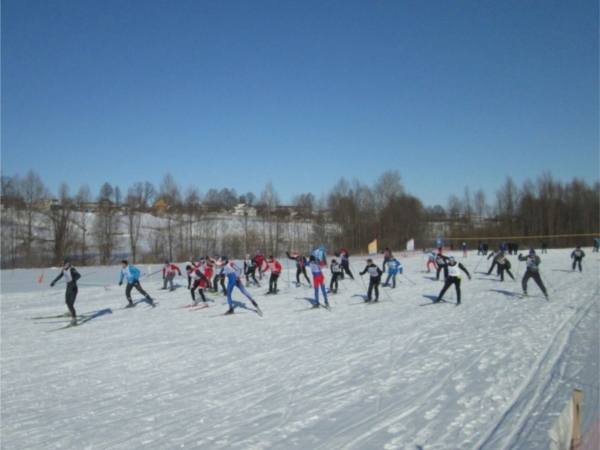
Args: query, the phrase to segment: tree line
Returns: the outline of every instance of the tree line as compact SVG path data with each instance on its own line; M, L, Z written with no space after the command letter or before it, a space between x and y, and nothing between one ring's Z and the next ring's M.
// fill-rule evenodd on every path
M203 196L196 185L183 190L169 172L156 188L151 182L136 182L124 192L106 181L95 196L86 184L73 193L65 182L61 184L55 196L49 191L37 173L30 171L24 176L1 176L2 218L2 268L56 266L66 256L79 265L112 264L126 257L135 263L156 262L165 259L180 261L197 260L200 256L221 253L237 259L261 250L266 254L280 255L289 249L305 253L324 245L330 254L342 247L353 253L364 253L372 239L378 239L379 247L402 250L409 239L414 238L417 249L432 246L436 237L442 235L447 241L488 240L493 247L496 240L512 238L532 247L543 237L551 246L591 245L592 234L600 231L600 183L591 185L577 178L566 184L554 180L548 172L533 180L526 180L520 188L509 176L496 193L494 204L489 204L482 189L472 192L466 187L462 196L450 195L446 207L439 205L426 208L418 198L406 193L399 171L385 171L371 187L356 179L348 180L342 177L329 192L318 199L311 193L297 194L286 208L270 181L258 196L251 193L237 194L235 189L209 190ZM230 211L238 204L252 206L256 214L231 215ZM165 207L160 210L152 207L159 199ZM88 212L93 204L93 213Z

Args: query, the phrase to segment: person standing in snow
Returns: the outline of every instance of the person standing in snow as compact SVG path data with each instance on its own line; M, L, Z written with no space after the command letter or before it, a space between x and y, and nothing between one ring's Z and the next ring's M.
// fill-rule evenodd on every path
M219 293L219 282L222 289L223 295L227 295L227 290L224 283L225 276L222 271L215 270L215 275L212 284L212 288L214 293ZM215 267L222 256L215 254L213 258L207 258L207 262L210 268Z
M304 265L310 267L313 277L313 286L315 295L315 299L316 303L312 306L316 308L320 307L319 298L319 287L323 294L325 305L327 307L329 307L328 299L325 284L325 279L321 269L321 267L325 266L325 262L318 260L314 255L310 255L309 260Z
M262 277L263 269L266 263L266 260L264 256L261 250L257 251L254 258L256 262L259 274L259 279L263 280L262 279Z
M461 270L467 275L469 280L471 280L471 276L466 268L460 263L456 261L455 257L451 256L448 260L448 276L445 282L443 287L434 303L438 303L442 300L443 296L450 286L454 283L455 287L457 296L457 300L456 304L459 305L461 304L461 291L460 287L461 281Z
M573 259L572 268L574 272L578 264L579 271L582 272L582 260L585 256L585 254L583 250L578 246L571 254L571 258Z
M337 279L341 276L341 272L342 270L340 266L337 262L336 259L332 259L331 263L330 268L332 274L332 278L330 284L330 293L334 293L333 294L337 293L338 287L338 283Z
M468 257L467 246L466 242L463 242L461 246L463 254L463 257Z
M143 295L152 306L153 300L150 295L146 293L139 282L140 272L135 266L129 265L127 260L122 260L121 265L122 269L120 275L119 286L123 285L123 281L124 277L127 281L127 284L125 292L126 297L128 301L126 308L133 307L133 302L131 296L131 292L134 287Z
M390 278L392 281L392 288L396 288L396 277L398 273L402 274L403 272L402 264L394 257L392 256L390 261L388 263L388 273L386 281L381 285L385 287L389 285Z
M57 281L64 277L66 282L65 301L66 304L71 316L71 321L70 325L73 326L77 325L76 311L74 305L78 291L77 281L81 276L75 268L71 266L69 259L63 259L62 264L62 270L54 280L49 284L52 288Z
M177 265L173 264L168 260L165 260L164 265L162 269L163 281L163 285L162 290L167 290L167 285L169 282L170 286L169 292L174 290L173 284L173 280L175 276L176 272L181 276L181 271Z
M528 281L532 277L541 290L546 298L548 300L548 294L545 286L540 276L539 267L541 260L536 254L534 249L530 249L528 256L522 256L522 254L518 254L518 261L526 261L526 270L522 279L522 283L523 295L526 296L528 295L527 291L527 287Z
M294 260L296 264L296 285L298 288L301 284L300 279L300 274L303 274L308 283L311 288L312 286L311 282L307 274L306 269L305 262L306 264L306 258L302 255L295 252L291 255L288 251L285 252L289 260Z
M504 272L508 273L512 280L516 281L514 277L510 271L511 266L510 261L506 258L505 254L501 252L496 258L496 262L500 279L500 281L504 282Z
M274 259L273 255L269 255L267 261L267 266L265 272L271 270L271 275L269 281L269 290L266 294L277 294L277 281L282 270L282 266L278 261Z
M228 260L227 256L223 255L218 262L217 265L221 267L221 273L228 278L227 293L227 299L229 306L229 310L224 314L229 315L234 313L232 294L234 287L237 287L251 302L254 307L257 308L258 312L262 314L258 305L251 296L245 289L240 279L242 272L240 268L233 262Z
M381 279L382 272L376 264L374 264L372 259L367 259L367 264L364 270L359 274L362 276L368 272L370 277L368 290L367 294L367 298L366 302L371 302L373 290L375 291L375 298L372 302L378 302L379 291L378 287L380 283Z

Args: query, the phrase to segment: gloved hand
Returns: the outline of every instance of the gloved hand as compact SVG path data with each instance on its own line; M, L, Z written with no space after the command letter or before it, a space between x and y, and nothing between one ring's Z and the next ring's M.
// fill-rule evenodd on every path
M121 280L119 283L119 286L121 286L123 282Z
M55 284L55 282L51 282L50 286L53 287Z
M471 280L471 275L468 275L468 279Z
M522 253L521 252L518 256L518 258L521 258L522 257Z

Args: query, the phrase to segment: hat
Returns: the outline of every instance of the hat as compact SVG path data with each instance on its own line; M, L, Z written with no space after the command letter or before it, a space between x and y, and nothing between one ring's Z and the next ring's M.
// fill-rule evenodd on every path
M367 259L368 264L369 263L372 263L374 261L371 259Z
M312 261L316 261L316 259L314 255L310 255L309 260Z
M68 265L70 263L69 259L66 258L62 260L62 265L65 266L63 265Z
M223 261L227 261L228 259L226 255L221 255L220 259Z
M449 259L450 262L454 262L456 261L454 256L450 256Z
M124 260L121 261L121 265L122 264L128 265L128 261L124 259Z
M169 260L167 258L164 262L164 264L169 264Z
M333 264L337 264L337 263L336 259L332 259L331 263Z
M530 249L529 254L531 255L536 253L534 249Z
M270 255L269 254L268 259L272 260L273 258L274 260L273 256L274 255Z

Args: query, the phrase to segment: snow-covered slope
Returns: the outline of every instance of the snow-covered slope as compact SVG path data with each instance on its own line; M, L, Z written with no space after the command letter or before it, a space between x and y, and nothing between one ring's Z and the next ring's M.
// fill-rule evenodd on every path
M575 388L584 390L584 429L599 417L599 256L588 248L583 273L570 271L570 248L542 254L541 270L550 293L550 302L542 298L536 285L530 280L530 299L517 296L524 267L510 256L518 282L485 275L490 262L475 254L457 257L473 274L472 282L463 277L461 307L448 303L426 306L443 286L425 271L425 260L420 254L398 255L405 268L396 289L382 288L379 305L362 305L367 277L343 281L337 294L330 296L332 310L303 311L315 295L311 288L294 286L295 268L285 259L277 296L264 296L267 279L260 288L249 289L265 314L261 318L238 290L233 294L240 307L231 318L219 315L227 309L225 297L209 294L211 308L201 310L173 309L190 303L185 277L175 278L179 286L173 293L157 290L163 282L158 275L142 278L142 284L160 304L150 309L134 290L137 307L125 310L124 287L117 287L119 267L80 268L82 277L76 306L79 314L92 314L77 327L48 333L66 322L61 319L31 320L31 318L65 313L63 284L48 288L59 269L45 271L43 284L37 282L42 270L3 271L1 305L1 437L3 449L213 449L548 449L548 432ZM365 257L351 257L354 274L363 269ZM138 266L144 272L161 267ZM456 298L452 287L444 297Z

